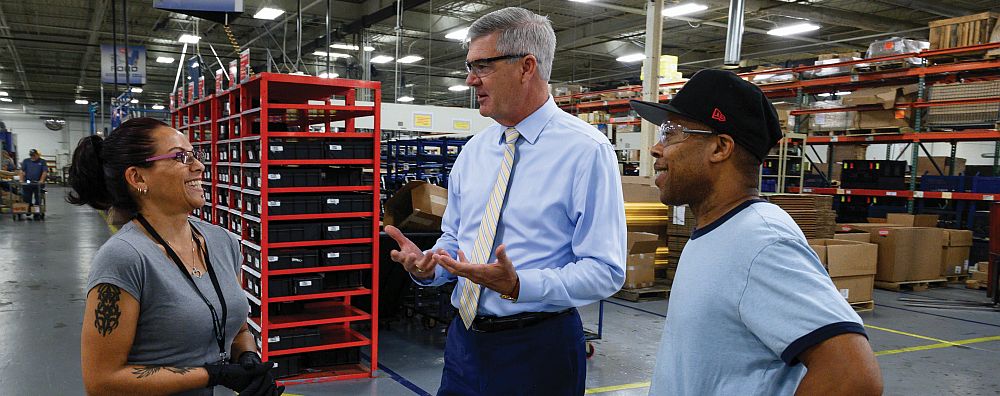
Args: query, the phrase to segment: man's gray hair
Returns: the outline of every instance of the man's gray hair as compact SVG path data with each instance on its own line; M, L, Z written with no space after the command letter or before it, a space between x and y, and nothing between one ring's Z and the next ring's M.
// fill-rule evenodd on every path
M538 62L538 75L544 81L549 81L551 74L556 42L556 36L548 18L519 7L508 7L485 15L476 20L469 29L468 36L470 41L489 35L495 32L500 32L495 49L503 55L529 54L534 55Z

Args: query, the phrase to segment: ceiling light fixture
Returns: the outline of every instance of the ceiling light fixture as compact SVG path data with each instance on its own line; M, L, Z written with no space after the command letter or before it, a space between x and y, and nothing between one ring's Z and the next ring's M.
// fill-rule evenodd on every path
M370 59L370 63L382 64L390 62L395 59L394 58L389 56L383 55L379 55Z
M157 104L152 106L151 105L151 109L156 110L163 110L165 107L162 105Z
M349 44L340 43L337 43L330 45L331 48L347 50L352 50L356 51L360 49L358 46Z
M78 99L74 101L75 104L84 105L90 104L89 103L87 100L83 99Z
M351 56L352 55L341 53L320 51L318 50L313 52L314 57L315 56L321 57L342 58L346 58Z
M363 51L370 52L375 50L375 47L371 46L365 46Z
M470 89L470 87L465 85L453 85L455 86L451 86L447 89L450 91L457 92L465 91Z
M9 93L6 91L0 91L0 96L4 97L9 96Z
M631 54L618 57L616 60L620 62L627 63L632 63L644 60L647 57L641 53L634 53L636 54Z
M132 93L142 93L143 91L143 89L139 87L131 87L131 89L130 89Z
M422 56L414 55L408 55L404 57L397 60L400 63L408 64L417 62L423 59L423 57Z
M445 35L446 38L458 41L467 41L468 31L469 33L469 28L468 27L460 29L451 32Z
M194 44L199 42L201 37L199 36L192 35L188 34L182 34L177 41L181 43Z
M818 30L821 26L809 23L797 23L799 24L790 25L773 29L767 31L767 34L777 36L787 36Z
M169 64L174 62L176 60L175 59L171 57L166 57L160 56L156 58L156 62L159 63Z
M397 101L407 103L415 101L413 100L415 99L411 96L406 95L399 97Z
M693 3L689 3L663 8L663 16L668 17L675 17L694 13L706 10L708 7L705 5Z
M329 73L323 72L318 75L318 77L323 78L338 78L340 74L336 73Z
M139 100L137 99L132 99L131 98L130 103L134 104L138 104L139 102Z
M252 17L256 19L273 20L277 18L277 17L284 13L284 10L273 8L267 7L263 7L256 12Z
M12 102L12 99L5 97L0 97L0 101L5 102Z

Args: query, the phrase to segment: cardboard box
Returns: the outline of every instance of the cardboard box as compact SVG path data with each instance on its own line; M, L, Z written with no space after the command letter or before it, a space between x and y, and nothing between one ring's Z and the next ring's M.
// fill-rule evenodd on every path
M871 223L839 223L836 228L837 232L849 232L858 231L865 232L872 234L878 230L886 228L890 228L907 227L901 224L883 223L879 224ZM870 235L870 242L874 243L874 236Z
M944 275L959 275L967 273L969 268L969 257L973 239L973 232L969 230L953 230L947 229L943 231L943 240L942 238L943 249L941 257L941 273Z
M913 84L902 86L888 86L858 89L851 94L842 98L843 104L846 107L873 105L879 105L886 110L894 108L897 103L905 103L911 100L909 96L917 92L918 88L917 84Z
M858 111L854 118L854 128L859 129L896 128L912 127L912 112L905 109L891 110Z
M28 213L29 205L26 203L14 203L12 206L12 213Z
M922 214L914 215L902 213L889 213L885 221L890 224L900 224L909 227L937 227L939 216L937 215Z
M975 268L974 270L980 272L988 273L989 267L989 262L985 261L981 262L976 263Z
M861 242L870 243L870 233L862 231L858 231L853 231L841 233L837 233L834 235L834 239Z
M440 231L441 221L447 205L448 197L447 189L422 181L411 181L405 185L384 203L384 224L395 226L403 230L426 231Z
M655 278L655 253L658 248L663 245L659 235L653 233L633 232L627 232L627 239L626 277L623 288L632 289L649 287L653 286Z
M861 275L859 276L849 276L832 278L833 282L835 286L841 294L849 303L853 303L871 301L873 298L874 275Z
M896 282L941 279L941 260L943 231L937 228L917 227L883 227L871 230L873 242L878 244L878 263L876 277L877 281Z
M970 271L969 276L970 274L970 280L973 280L981 282L988 282L989 277L988 276L988 272L974 271Z
M660 194L659 190L655 185L655 177L645 176L622 176L622 188L625 202L660 202Z
M872 275L876 273L878 246L872 243L832 239L813 239L808 241L831 277L867 275Z
M920 176L927 174L934 175L939 175L938 169L934 167L935 162L940 168L944 175L948 175L950 168L954 167L954 175L964 174L966 166L966 159L957 157L956 156L954 165L952 165L950 157L944 156L934 156L930 157L918 157L916 174ZM934 162L932 164L931 159L933 158Z

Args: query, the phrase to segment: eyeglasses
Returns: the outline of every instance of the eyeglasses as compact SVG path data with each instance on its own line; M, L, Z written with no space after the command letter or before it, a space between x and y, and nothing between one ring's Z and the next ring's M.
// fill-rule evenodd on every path
M667 120L662 123L658 128L659 136L659 143L663 146L667 146L679 143L685 140L693 134L708 135L715 134L716 132L709 130L705 130L689 129L677 123Z
M203 161L206 157L204 152L200 151L178 151L180 152L170 153L152 157L145 159L145 162L151 162L166 159L173 159L183 164L188 165L192 164L196 160Z
M494 64L495 62L503 60L518 59L528 56L530 54L518 54L516 55L505 55L468 61L465 62L467 72L471 73L480 78L484 77L496 71Z

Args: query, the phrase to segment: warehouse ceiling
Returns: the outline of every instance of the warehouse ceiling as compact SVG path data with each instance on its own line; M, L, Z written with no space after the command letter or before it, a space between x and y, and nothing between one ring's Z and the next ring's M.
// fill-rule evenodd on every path
M385 55L399 57L416 54L424 58L412 64L387 63L370 65L370 77L383 82L383 100L394 101L395 81L399 78L402 94L415 97L418 104L468 106L469 92L449 92L448 86L463 84L465 51L460 42L445 37L448 33L470 25L479 15L508 6L521 6L550 17L559 37L552 81L579 84L597 89L638 82L640 63L618 63L617 56L643 52L646 2L636 0L550 1L481 1L407 0L398 5L405 10L397 32L396 1L381 0L245 0L245 13L231 22L234 42L242 48L250 47L256 71L300 71L313 75L326 71L326 61L312 53L326 50L326 23L328 2L332 42L374 46L368 56ZM196 34L203 39L187 53L196 52L216 70L214 50L226 65L236 54L222 24L153 8L153 0L131 0L124 11L120 0L112 13L112 0L23 0L0 2L0 91L7 91L12 102L3 105L71 105L75 99L100 100L100 44L111 44L115 25L120 43L124 41L123 15L127 14L128 44L146 46L148 79L139 97L141 105L165 104L174 82L182 46L177 40L182 33ZM748 67L761 64L790 65L797 61L810 61L824 52L864 51L872 40L894 36L927 38L927 21L987 11L1000 11L997 0L747 0L742 53ZM666 4L697 3L707 6L707 10L664 21L663 53L678 55L685 77L697 70L722 66L729 0L668 0ZM355 57L333 60L332 70L343 77L361 78L364 74L362 51L350 51ZM805 20L822 26L819 30L792 37L769 36L765 31ZM251 18L262 7L280 8L286 12L273 21ZM297 46L297 11L301 5L301 47ZM173 57L172 64L156 63L156 57ZM104 84L105 93L110 97L115 87Z

